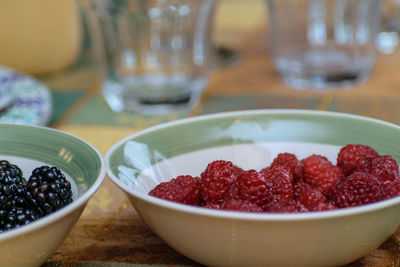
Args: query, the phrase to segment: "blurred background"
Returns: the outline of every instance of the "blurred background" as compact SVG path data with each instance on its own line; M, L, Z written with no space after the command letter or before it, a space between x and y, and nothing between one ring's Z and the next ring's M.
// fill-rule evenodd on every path
M15 105L0 117L0 121L23 120L32 109L38 113L36 122L82 135L91 139L99 138L92 135L100 129L106 134L121 137L133 131L159 123L183 117L224 111L263 108L292 108L340 111L382 118L394 122L400 122L399 113L398 87L399 55L397 47L399 9L397 0L381 0L381 25L377 39L378 56L370 77L367 82L350 88L352 90L329 90L325 92L301 91L288 87L279 76L272 61L268 39L268 15L266 2L262 0L216 0L211 40L212 54L212 66L210 80L202 95L199 103L190 110L146 117L136 113L113 112L101 95L101 83L96 63L93 57L93 47L88 27L88 17L81 7L84 0L77 1L61 0L56 4L49 0L43 0L34 3L29 1L4 1L0 3L1 18L5 23L0 23L0 66L6 66L31 76L46 87L49 95L37 100L32 97L37 91L30 92L31 98L24 102L24 97L20 98L21 105ZM41 104L31 104L36 101L47 102L51 101L51 108L38 108ZM28 94L26 88L22 88L20 95ZM103 147L112 144L115 138Z

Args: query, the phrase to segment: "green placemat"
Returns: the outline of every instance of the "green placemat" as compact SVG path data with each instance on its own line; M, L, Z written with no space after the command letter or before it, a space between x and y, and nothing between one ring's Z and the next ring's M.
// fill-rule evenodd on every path
M276 109L281 108L323 110L341 112L362 115L376 118L395 123L400 125L400 98L388 98L382 97L377 100L375 95L370 97L366 96L343 97L332 94L306 96L292 95L281 95L265 92L267 93L252 93L232 96L218 95L214 95L205 100L195 114L208 114L220 112L253 109ZM142 128L173 120L184 118L192 114L188 112L178 113L174 113L162 116L141 116L137 114L121 113L115 113L108 106L99 92L94 93L87 98L83 104L78 107L74 107L75 103L84 95L85 89L68 92L52 92L53 96L53 114L50 123L51 126L58 122L67 112L71 113L64 123L79 125L100 125L134 127Z
M350 97L337 96L333 94L318 94L311 96L302 96L296 95L290 96L286 96L270 93L255 93L249 94L233 96L216 95L211 97L204 102L200 114L208 114L217 112L228 111L252 109L277 109L281 108L322 110L340 112L361 115L380 119L398 124L400 124L400 98L380 97L378 100L376 96L366 96L362 97L358 96Z
M49 122L50 126L55 124L59 122L61 117L69 110L70 110L75 103L83 96L84 92L83 88L82 90L75 91L71 92L60 92L54 91L52 92L53 104L53 110L51 118Z

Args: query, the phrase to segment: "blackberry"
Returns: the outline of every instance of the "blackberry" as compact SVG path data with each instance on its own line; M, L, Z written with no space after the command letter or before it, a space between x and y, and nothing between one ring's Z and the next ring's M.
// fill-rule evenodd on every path
M27 183L26 188L27 194L34 211L41 217L51 213L63 207L72 202L72 196L71 185L62 172L56 167L42 166L33 170L31 175Z
M15 207L23 207L26 205L25 190L26 181L22 173L21 169L17 166L5 160L0 160L0 210L5 210L7 211Z
M20 208L15 207L7 211L3 210L0 210L0 233L8 230L16 228L34 221L38 219L39 217L33 210L29 208L19 207Z

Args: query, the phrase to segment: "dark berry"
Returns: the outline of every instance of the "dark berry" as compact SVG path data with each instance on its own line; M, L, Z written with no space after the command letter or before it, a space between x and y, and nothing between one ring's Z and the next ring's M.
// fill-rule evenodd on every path
M183 175L172 179L171 181L161 183L149 192L149 195L178 203L197 206L200 202L200 181L198 177L193 177L189 175Z
M8 211L0 210L0 232L2 232L16 228L34 221L38 219L39 217L34 211L29 208L15 207Z
M337 166L341 168L343 171L345 175L350 175L353 171L354 173L358 161L365 158L378 156L378 153L372 148L366 145L356 144L350 144L341 148L341 149L338 154L337 161Z
M23 177L22 171L18 166L11 163L5 160L1 160L0 163L0 209L10 210L15 207L21 207L25 206L26 202L25 197L25 187L26 181Z
M4 177L8 177L14 179L18 181L21 180L22 176L22 172L20 168L16 165L10 163L9 161L5 160L0 160L0 173L5 173L6 175L7 176L2 176L4 180Z
M26 186L27 193L30 203L35 211L39 216L44 216L61 208L72 202L72 194L71 185L62 172L56 167L42 166L33 170Z

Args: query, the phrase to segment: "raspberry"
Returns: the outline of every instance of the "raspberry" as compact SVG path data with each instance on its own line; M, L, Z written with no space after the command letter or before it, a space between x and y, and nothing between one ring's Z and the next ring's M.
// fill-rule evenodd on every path
M315 209L317 210L321 208L316 208L322 204L328 204L328 200L326 198L321 192L310 185L304 182L299 182L294 185L295 192L295 196L298 201L299 201L310 211Z
M353 172L351 175L341 180L337 183L329 190L328 195L334 205L339 208L343 208L357 206L376 202L381 200L385 197L381 187L382 185L378 178L370 174L362 172Z
M318 155L312 155L304 159L303 158L304 170L304 177L306 182L316 187L319 191L323 192L329 189L336 181L340 179L344 176L342 170L338 167L329 162L328 158Z
M378 156L378 154L375 150L370 147L366 145L357 144L353 145L354 144L350 144L341 148L341 149L338 154L337 161L337 166L341 168L343 171L345 175L350 175L355 169L359 160L364 159L368 157L373 157Z
M273 200L273 194L269 187L268 189L263 174L254 170L249 170L242 173L237 179L237 184L238 194L240 199L248 201L257 205L262 208L266 205Z
M396 197L400 196L400 177L392 181L387 180L382 183L382 188L383 192L385 195L385 199L390 199L388 198Z
M238 176L240 174L245 171L241 168L235 165L233 165L233 166L237 173Z
M238 181L236 181L232 183L228 189L225 195L225 200L240 200L241 198L239 192L238 185Z
M221 204L221 209L226 210L240 211L249 212L263 212L263 211L260 207L255 204L248 201L242 200L235 200L231 199L233 200L227 200Z
M212 162L208 164L207 168L201 173L201 187L200 185L202 201L205 203L219 203L223 201L227 190L229 189L231 183L232 183L236 180L239 173L240 173L240 169L231 162L222 160L218 160Z
M293 186L292 182L293 178L292 174L287 170L280 167L271 167L263 170L262 175L263 173L266 183L267 187L272 193L274 202L275 201L290 199L294 198Z
M357 161L356 165L354 169L354 172L363 172L370 173L373 167L372 165L372 161L375 157L375 156L373 157L369 157L363 158Z
M327 203L321 203L311 209L310 211L323 211L334 210L338 208L331 203L329 202L325 202Z
M268 212L275 213L291 213L302 212L306 212L308 211L300 202L293 199L285 199L287 200L276 201L278 202L273 202L268 205L265 210Z
M276 157L271 164L271 167L275 167L278 166L288 170L293 176L295 181L299 181L303 180L303 165L301 161L299 161L295 155L290 153L280 153Z
M375 176L383 182L388 180L393 181L399 177L399 167L395 159L394 159L389 155L377 155L379 156L365 158L358 161L356 168L357 171L366 172L371 174Z
M377 155L379 156L365 158L358 161L357 165L356 170L368 173L373 175L379 179L382 183L382 189L384 193L386 199L392 198L400 195L400 180L399 167L395 159L388 155Z
M203 206L203 208L214 209L219 210L220 208L220 204L218 203L207 203L207 204Z
M167 182L162 182L149 192L149 195L167 200L172 201L179 203L198 206L199 205L200 197L200 179L197 177L193 177L189 175L181 175Z

